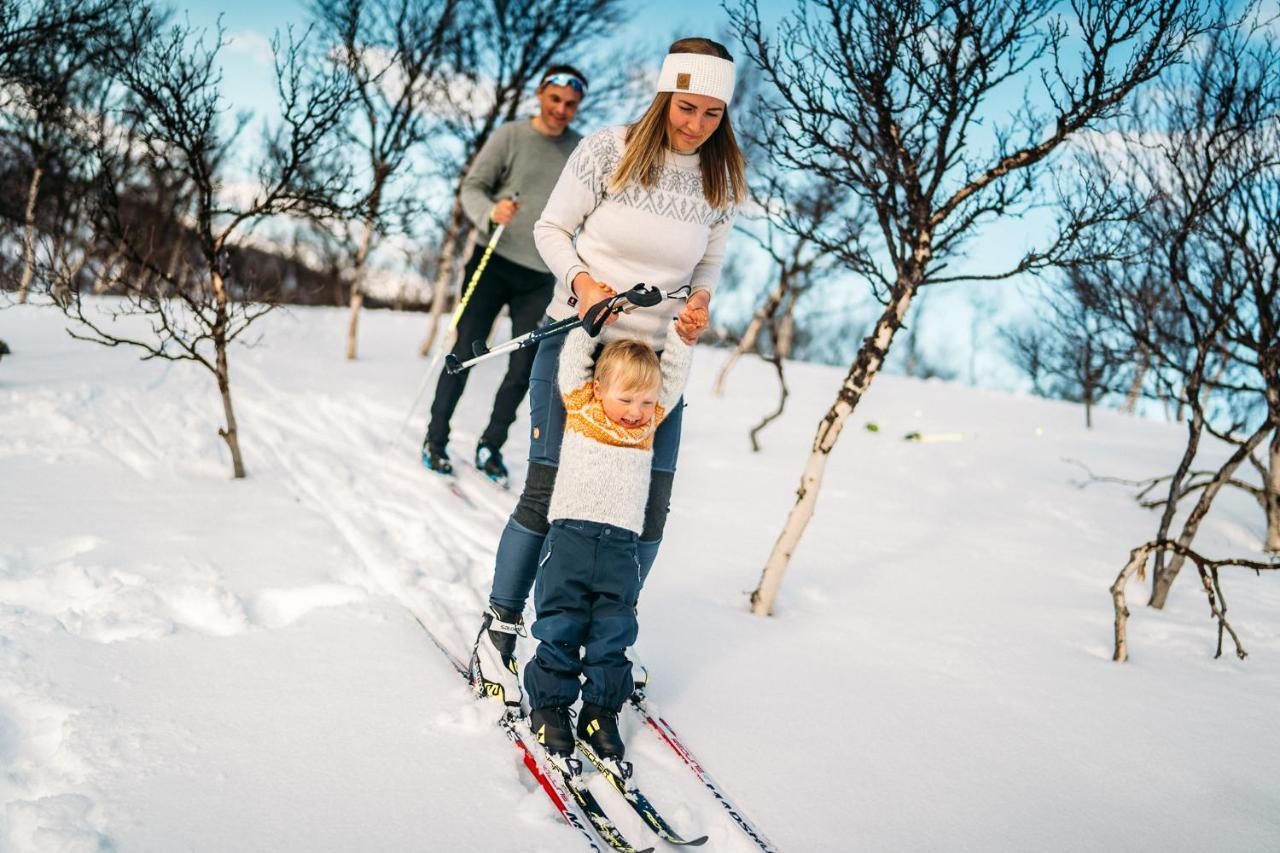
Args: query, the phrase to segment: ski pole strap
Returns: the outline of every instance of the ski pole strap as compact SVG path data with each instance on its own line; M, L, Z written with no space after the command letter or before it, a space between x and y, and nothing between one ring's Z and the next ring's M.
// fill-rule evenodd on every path
M590 337L597 337L603 329L609 316L624 312L629 312L637 308L646 308L655 306L667 299L688 299L690 286L686 285L669 292L665 292L655 286L640 283L621 293L595 304L584 313L582 324Z

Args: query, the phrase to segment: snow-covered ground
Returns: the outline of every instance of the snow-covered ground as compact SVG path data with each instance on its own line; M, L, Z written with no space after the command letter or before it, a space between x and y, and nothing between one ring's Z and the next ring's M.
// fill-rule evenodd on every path
M477 505L467 506L413 456L423 419L388 447L420 381L423 317L366 312L359 363L341 360L345 312L300 309L269 316L258 347L233 351L234 392L250 479L232 482L210 377L191 365L150 362L68 338L56 311L27 307L0 311L0 334L14 351L0 363L0 849L7 851L576 851L584 848L519 765L517 755L418 625L420 619L461 655L475 631L499 531L515 497L464 479ZM774 619L751 617L745 602L790 506L803 457L842 371L795 363L787 415L764 434L765 451L752 455L745 430L773 401L775 384L766 365L742 362L721 399L708 391L724 353L698 350L668 536L642 601L640 650L654 674L650 697L723 786L783 851L1280 851L1280 577L1227 572L1225 591L1250 659L1211 659L1216 634L1193 572L1180 578L1166 612L1149 611L1135 582L1130 664L1112 664L1110 582L1156 521L1119 486L1076 487L1078 458L1097 473L1136 478L1169 472L1182 428L1103 412L1091 433L1074 405L881 376L833 453L818 512L794 560ZM755 849L658 740L624 717L640 783L679 830L710 833L709 851ZM1199 540L1208 552L1258 555L1264 519L1251 501L1229 494ZM454 456L465 461L486 416L500 368L478 370L455 421ZM608 790L596 791L632 841L661 846ZM526 445L522 420L508 449L518 484ZM963 433L961 442L908 443L902 434Z

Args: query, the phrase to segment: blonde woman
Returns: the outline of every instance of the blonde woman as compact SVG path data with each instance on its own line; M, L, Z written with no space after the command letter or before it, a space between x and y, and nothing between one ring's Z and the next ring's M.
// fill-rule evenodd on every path
M691 346L708 326L710 298L716 287L736 207L745 195L744 163L728 113L735 81L732 57L721 44L701 37L675 41L662 65L655 98L643 116L631 125L605 128L583 139L570 157L533 231L538 251L558 282L546 315L552 321L579 314L600 301L641 282L668 290L690 284L691 296L683 307L675 300L619 317L602 334L600 343L635 338L661 350L670 325ZM547 512L556 477L566 413L555 381L563 337L543 341L535 357L529 388L531 422L529 466L523 493L502 535L497 554L493 585L471 663L476 686L518 708L523 697L515 657L516 636L524 633L522 613L536 575L548 528ZM641 584L655 560L666 520L680 442L682 403L676 404L655 433L649 491L638 551ZM549 642L571 645L576 637L551 637Z

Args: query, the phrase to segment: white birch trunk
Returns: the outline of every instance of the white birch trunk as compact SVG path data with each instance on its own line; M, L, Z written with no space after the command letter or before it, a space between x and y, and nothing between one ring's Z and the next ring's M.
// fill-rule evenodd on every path
M1214 478L1203 490L1195 506L1189 515L1177 540L1177 544L1183 548L1189 548L1214 499L1239 467L1257 447L1270 431L1265 425L1239 447L1218 471ZM1150 605L1157 609L1163 609L1172 585L1185 562L1183 554L1175 552L1164 569L1156 572L1153 579L1153 588Z
M450 289L455 277L461 237L466 229L467 221L461 201L462 178L473 161L469 158L455 188L453 207L449 221L449 228L443 236L439 263L435 282L430 314L429 327L419 349L420 356L425 357L429 356L436 341L440 318L444 311Z
M1280 552L1280 427L1277 427L1270 444L1269 452L1268 475L1264 491L1264 498L1266 502L1267 528L1265 550L1275 553Z
M374 232L374 222L372 216L365 219L363 236L353 261L354 268L351 288L349 325L347 334L346 355L347 360L355 360L357 356L357 343L359 316L363 300L363 285L365 265Z
M1129 561L1120 573L1110 589L1112 597L1115 616L1114 625L1114 643L1113 662L1124 662L1128 660L1127 636L1127 620L1130 614L1125 597L1125 588L1130 578L1136 574L1140 577L1151 550L1145 545L1132 550Z
M30 285L34 275L36 230L36 205L43 169L36 165L29 185L24 220L23 266L18 293L18 304L26 303Z
M232 402L230 384L226 334L228 296L223 278L215 271L210 275L216 301L216 318L212 336L214 341L215 353L216 378L223 405L226 427L219 430L219 435L224 438L231 452L234 478L242 480L246 475L238 439L238 430Z
M1125 411L1130 414L1135 414L1141 390L1149 366L1149 357L1144 346L1140 351L1138 367L1135 372L1134 380L1126 396Z
M776 309L788 287L787 276L783 274L778 284L770 293L763 304L757 309L737 346L727 359L718 374L712 392L714 396L722 396L725 382L730 371L741 356L756 349L759 335L765 319Z
M773 614L776 597L793 554L814 513L829 454L837 441L844 424L882 366L895 333L902 324L918 285L918 278L900 279L888 304L870 336L864 342L839 391L836 401L819 425L811 451L802 473L796 501L767 561L758 586L751 596L751 610L757 615L765 616ZM929 247L927 240L915 254L916 270L922 270L928 257Z
M743 336L731 354L727 357L718 374L712 390L713 395L718 397L723 396L725 382L730 371L741 356L755 348L759 333L762 326L762 319L758 311L756 316L752 319Z

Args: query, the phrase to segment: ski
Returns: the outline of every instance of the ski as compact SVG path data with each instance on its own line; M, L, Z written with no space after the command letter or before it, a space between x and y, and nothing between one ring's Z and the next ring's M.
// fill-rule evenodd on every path
M747 837L766 853L778 853L778 849L745 815L729 798L683 743L674 730L662 717L651 712L643 693L637 692L632 694L627 703L653 732L676 753L690 770L728 812L730 816Z
M587 787L580 773L572 771L551 760L547 761L563 781L575 802L587 817L599 836L614 850L624 853L653 853L653 847L638 850L629 844Z
M499 724L508 738L519 749L524 764L540 785L564 820L581 834L591 850L603 853L592 834L583 823L581 817L569 807L565 794L542 769L534 755L524 741L511 714L505 713ZM596 826L596 820L584 807L583 810L592 824ZM630 850L630 848L617 848L610 839L606 839L615 849ZM568 792L572 795L572 785ZM573 795L575 803L579 799Z
M480 511L481 509L477 503L464 491L453 475L446 475L448 482L448 487L451 493L465 503L468 507L474 511Z
M651 803L636 786L630 784L630 762L623 762L621 767L615 762L606 761L595 755L588 744L579 739L578 749L626 800L631 807L660 838L675 846L701 846L708 840L708 836L704 835L695 839L687 840L680 836L658 812Z
M546 757L540 746L535 747L544 754L544 761L540 762L529 744L537 741L527 741L521 725L523 718L510 711L505 711L498 725L521 754L524 765L535 778L564 820L581 834L591 850L603 853L596 839L596 835L617 853L653 853L653 848L638 849L631 846L608 817L593 795L578 778ZM410 610L410 614L435 646L468 684L472 683L469 667L453 654L418 616ZM583 813L595 831L595 836L584 824L581 816L570 806L572 801ZM547 773L543 765L553 768L554 776ZM491 701L486 697L477 695L477 701Z
M458 477L456 468L453 472L445 473L432 469L429 465L424 454L422 460L423 469L434 476L445 481L450 492L465 504L473 511L480 512L484 509L463 489Z

